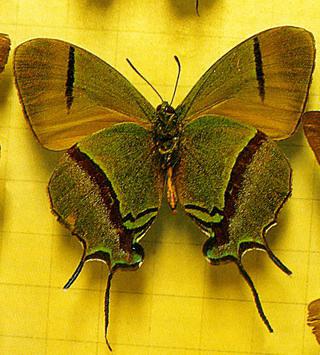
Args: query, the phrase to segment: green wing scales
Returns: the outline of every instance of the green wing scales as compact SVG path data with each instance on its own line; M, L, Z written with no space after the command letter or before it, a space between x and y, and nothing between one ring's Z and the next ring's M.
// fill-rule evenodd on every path
M107 263L109 267L109 276L107 285L105 303L106 328L105 333L108 346L107 334L111 278L116 269L123 268L134 270L139 267L143 261L144 252L138 241L146 232L154 220L160 206L164 181L156 151L150 134L141 126L131 123L123 123L96 133L86 138L67 151L54 171L48 186L52 209L60 221L78 237L84 247L83 255L79 265L65 287L69 288L81 271L85 261L92 259L98 259Z
M84 241L87 257L98 252L102 253L112 269L118 264L132 264L132 246L147 230L156 216L160 204L163 187L163 177L150 134L142 127L135 124L125 123L98 132L86 138L70 149L64 154L49 183L49 192L53 211L58 217L80 240Z
M242 266L241 258L246 249L259 248L267 251L272 260L286 273L291 273L276 257L268 247L265 237L265 233L275 222L278 212L291 193L291 169L286 158L278 146L263 133L253 128L223 117L204 116L192 122L185 127L181 144L181 151L180 162L175 171L174 179L179 200L188 215L199 225L201 229L209 238L203 248L204 255L213 264L230 261L235 262L251 288L260 314L267 327L272 331L270 324L263 312L261 304L251 279Z

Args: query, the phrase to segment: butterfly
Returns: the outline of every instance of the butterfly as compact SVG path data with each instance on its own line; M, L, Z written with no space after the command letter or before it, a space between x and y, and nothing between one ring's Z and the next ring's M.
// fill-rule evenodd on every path
M89 52L74 45L55 39L33 39L17 46L14 56L14 71L17 88L24 114L38 140L45 148L53 150L66 150L50 179L48 188L52 210L58 220L78 238L84 248L80 263L64 288L69 288L79 274L86 260L96 259L107 263L109 271L105 297L105 336L108 347L109 299L112 278L117 269L134 270L141 266L145 254L139 242L153 223L159 210L164 188L170 209L175 210L178 203L208 238L203 247L204 256L213 265L233 261L252 290L258 311L267 328L272 331L253 283L240 260L247 250L256 248L265 250L273 262L287 274L292 273L270 250L265 237L267 230L274 225L279 211L291 193L291 169L287 159L274 141L287 138L295 132L306 102L315 60L315 48L312 34L301 28L285 26L267 30L251 37L235 47L208 69L177 108L164 100L155 108L115 69Z

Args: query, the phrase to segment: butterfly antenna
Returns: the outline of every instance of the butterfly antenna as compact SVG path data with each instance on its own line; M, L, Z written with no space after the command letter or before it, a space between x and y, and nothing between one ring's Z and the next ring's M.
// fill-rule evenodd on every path
M135 68L131 61L127 58L126 59L128 63L135 72L150 86L158 96L160 99L162 103L164 101L161 96L160 94L150 82Z
M79 275L84 265L86 256L86 247L84 243L83 246L83 254L81 258L80 262L73 274L64 286L64 287L62 288L67 289L72 285Z
M252 280L247 272L244 268L240 260L237 260L235 261L237 265L241 275L242 275L249 286L253 294L256 306L259 314L264 323L267 327L270 333L274 332L263 310L261 302L257 291Z
M113 272L111 271L109 274L107 284L105 295L105 340L108 347L111 352L112 350L112 349L107 337L108 328L109 322L109 305L111 282L113 276Z
M174 58L178 66L178 72L176 81L172 97L171 101L169 105L170 105L170 107L173 102L176 92L180 76L181 70L181 65L179 60L177 56L174 56Z

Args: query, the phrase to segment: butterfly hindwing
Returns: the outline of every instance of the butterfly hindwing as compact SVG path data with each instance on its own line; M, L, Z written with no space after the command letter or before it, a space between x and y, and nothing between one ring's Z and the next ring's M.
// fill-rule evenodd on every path
M176 110L185 121L191 121L205 114L214 114L229 117L258 128L273 139L284 139L291 135L295 130L304 108L314 66L315 52L314 40L312 34L304 29L286 26L266 30L246 40L231 50L213 65L199 80Z
M154 110L150 103L117 71L99 58L83 49L59 40L49 39L33 39L18 46L15 51L14 60L14 68L16 83L25 115L40 143L47 148L55 150L67 149L87 135L120 122L135 122L149 128L154 117Z
M205 116L194 121L186 126L183 135L181 149L181 158L175 174L175 179L179 200L187 212L199 225L203 226L209 236L219 235L225 240L229 239L233 241L231 245L236 248L230 252L230 257L238 257L241 243L250 241L263 244L263 235L266 228L274 222L277 212L289 195L291 190L291 169L285 156L273 141L260 131L226 118ZM221 258L228 255L221 253ZM230 247L225 243L226 248Z
M164 182L164 178L150 133L139 125L132 123L123 123L100 131L84 139L65 153L52 175L48 187L52 210L60 222L66 226L81 242L83 246L83 254L79 265L64 288L69 288L81 271L86 260L97 259L106 262L109 268L109 274L105 298L105 335L107 344L111 350L107 337L107 333L109 314L109 298L112 274L119 268L134 270L142 265L144 254L143 249L138 243L154 221L160 206Z
M84 241L87 257L98 252L102 253L104 259L108 259L111 269L118 263L132 264L133 246L138 238L144 234L155 218L160 205L163 186L163 177L159 163L156 159L153 143L148 132L142 127L132 123L123 123L96 133L86 138L66 152L54 172L49 183L49 191L52 209L62 223L66 225L80 240Z
M210 263L217 264L224 262L235 262L251 288L260 314L267 327L273 331L263 311L259 298L252 281L242 266L241 258L246 250L254 248L266 250L273 261L284 271L289 274L290 272L275 256L268 247L265 237L266 230L275 223L278 212L291 193L291 169L287 159L277 145L263 133L251 127L223 117L204 116L186 125L181 139L180 162L173 173L179 200L186 212L209 238L203 247L203 253Z

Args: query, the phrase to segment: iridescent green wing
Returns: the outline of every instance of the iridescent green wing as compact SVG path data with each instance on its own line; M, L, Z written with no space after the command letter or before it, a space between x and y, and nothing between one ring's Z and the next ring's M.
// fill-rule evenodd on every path
M235 47L214 64L200 79L177 109L180 119L189 122L201 116L208 114L214 114L229 117L257 128L273 139L284 139L291 135L295 130L304 109L315 61L315 47L313 37L311 33L301 28L285 26L271 29L255 35Z
M266 250L274 262L285 272L291 273L274 255L268 247L265 238L266 231L275 223L278 212L291 193L291 169L286 158L277 145L262 132L238 122L222 117L204 116L192 122L185 127L181 143L180 161L174 173L174 179L179 200L186 212L209 238L204 245L203 250L205 256L211 264L216 264L232 261L236 263L240 271L252 289L260 315L270 331L273 331L264 313L256 291L250 278L242 266L241 258L247 249L257 248Z
M154 119L154 109L148 101L117 71L99 58L83 49L62 41L51 39L33 39L18 46L15 51L14 58L14 72L21 103L26 117L34 133L41 144L47 148L55 150L67 149L84 137L97 131L121 122L134 122L146 127L150 126Z
M119 268L135 269L141 265L143 260L143 249L137 242L146 232L154 220L160 206L163 187L163 174L159 164L157 152L154 148L150 134L141 126L131 123L123 123L96 133L86 138L66 152L54 172L49 183L49 191L52 209L59 219L82 243L84 250L82 259L74 274L65 287L68 288L79 274L85 261L92 259L98 259L107 263L110 271L106 295L106 335L108 322L108 305L110 281L114 271Z
M320 111L310 111L305 113L304 112L302 121L303 123L303 127L305 135L306 136L310 146L312 149L316 157L319 164L320 164Z

